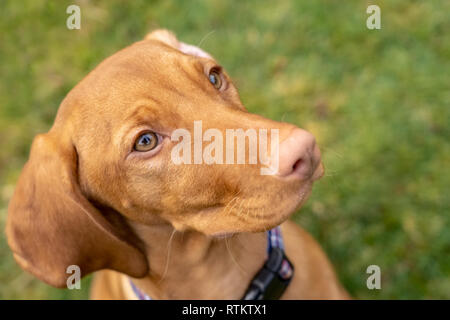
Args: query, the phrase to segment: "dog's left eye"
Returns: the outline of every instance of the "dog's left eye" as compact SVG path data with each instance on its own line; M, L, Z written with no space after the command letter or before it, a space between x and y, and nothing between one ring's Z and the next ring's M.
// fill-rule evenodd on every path
M217 71L213 70L209 73L209 80L213 85L216 89L220 89L222 85L222 80L219 73Z
M148 132L139 136L136 140L134 146L134 150L141 152L144 152L152 150L158 145L158 136L153 132Z

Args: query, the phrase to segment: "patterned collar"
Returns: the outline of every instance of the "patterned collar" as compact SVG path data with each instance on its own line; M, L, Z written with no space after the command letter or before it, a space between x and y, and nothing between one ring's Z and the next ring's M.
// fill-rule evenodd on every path
M283 240L280 227L279 226L266 232L268 241L267 249L268 257L264 265L252 280L242 299L243 300L272 300L279 299L286 289L289 284L294 272L293 266L285 254ZM129 282L132 289L138 300L152 300L151 297L146 294L142 291L129 279Z

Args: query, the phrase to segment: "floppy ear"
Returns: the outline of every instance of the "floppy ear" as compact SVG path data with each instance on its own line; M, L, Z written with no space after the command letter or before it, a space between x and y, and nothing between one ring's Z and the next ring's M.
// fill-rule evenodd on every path
M146 35L145 40L157 40L166 44L186 54L199 57L212 59L211 55L196 46L190 45L179 41L173 33L165 29L158 29Z
M82 194L77 181L77 153L69 137L63 142L61 136L50 132L37 136L34 140L29 160L23 170L9 205L6 231L9 244L19 265L48 284L58 287L64 287L69 276L66 272L69 265L79 265L82 277L96 270L107 268L128 274L134 277L144 277L148 271L148 263L145 256L123 231L115 229L108 221Z

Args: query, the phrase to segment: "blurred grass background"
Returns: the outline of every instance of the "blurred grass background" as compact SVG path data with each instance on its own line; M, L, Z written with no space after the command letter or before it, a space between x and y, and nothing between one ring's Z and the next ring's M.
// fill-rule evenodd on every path
M141 39L149 30L159 27L171 29L185 42L199 44L215 56L234 78L244 103L249 110L273 119L291 122L314 133L322 149L327 174L316 186L309 202L294 218L320 242L332 261L343 284L354 298L450 298L449 164L450 154L449 110L450 106L450 1L260 1L41 1L0 1L0 230L4 229L8 202L34 136L49 129L59 104L68 91L102 60L123 47ZM82 290L60 290L47 286L21 270L13 260L2 231L0 237L0 299L40 298L67 299L88 298L89 277L82 282ZM372 264L380 265L382 273L382 290L367 290L365 269ZM366 8L370 3L381 6L382 30L368 30ZM68 30L66 9L71 3L81 6L81 30Z

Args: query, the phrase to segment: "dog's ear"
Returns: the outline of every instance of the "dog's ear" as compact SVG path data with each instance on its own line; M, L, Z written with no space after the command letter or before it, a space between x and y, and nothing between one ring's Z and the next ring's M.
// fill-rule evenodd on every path
M157 29L150 33L145 37L145 40L156 40L164 43L186 54L199 57L212 59L211 55L203 50L196 46L187 44L179 41L173 33L165 29Z
M145 40L157 40L162 42L174 48L178 48L179 46L179 42L174 33L168 30L164 29L158 29L151 32L145 36Z
M58 287L64 287L70 274L66 273L69 266L74 265L79 266L82 277L94 271L107 268L128 274L134 277L144 277L148 271L148 263L145 256L135 243L124 237L124 233L112 226L108 221L83 195L78 184L77 165L78 158L76 150L69 137L64 140L60 135L49 133L35 137L29 159L22 172L9 205L6 229L8 241L17 262L23 268L49 284Z

